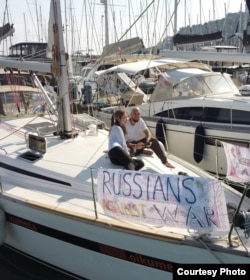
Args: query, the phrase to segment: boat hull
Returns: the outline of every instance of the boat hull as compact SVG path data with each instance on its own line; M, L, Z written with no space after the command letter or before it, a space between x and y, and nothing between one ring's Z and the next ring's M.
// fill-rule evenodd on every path
M198 127L199 123L195 124L192 126L178 124L168 123L166 120L165 124L166 130L165 129L166 139L166 148L168 152L176 156L181 158L186 161L197 166L202 169L218 175L226 176L227 172L227 161L225 151L221 143L221 141L227 142L244 147L248 147L250 138L248 133L244 132L236 132L232 130L228 129L220 129L220 127L206 128L206 124L204 127L205 134L201 137L199 139L201 145L204 145L201 156L203 158L198 162L196 161L194 156L196 148L197 143L196 138L196 127ZM150 129L155 132L156 128L157 121L146 121Z
M148 127L154 136L155 135L159 139L156 130L157 122L161 120L164 122L165 146L167 152L192 164L206 171L219 175L226 176L227 172L227 164L226 155L223 147L220 142L223 141L245 147L249 147L250 136L246 126L242 128L238 129L234 126L233 128L228 125L208 124L204 124L204 136L199 137L199 141L202 141L204 146L202 150L202 159L198 162L196 161L194 156L195 150L196 129L200 124L200 122L188 122L177 120L170 120L166 118L154 117L152 116L148 118L146 113L143 118L146 122ZM111 123L111 117L112 115L111 110L106 109L104 110L95 112L96 116L104 122L108 128Z
M5 244L33 258L79 278L96 279L106 279L110 278L115 279L136 279L141 276L144 279L173 279L173 267L185 263L220 263L220 258L226 263L250 263L249 257L220 252L213 253L202 246L188 246L181 235L160 237L155 234L144 233L132 226L128 225L127 229L119 227L119 223L115 224L96 219L86 219L86 217L77 217L60 211L56 211L44 205L29 203L13 198L6 197L3 193L0 198L0 203L1 207L5 212L7 219L7 236L5 240Z
M140 235L134 236L130 233L119 230L119 228L114 229L109 225L83 219L76 219L60 213L55 214L46 209L41 209L19 204L18 201L11 203L9 200L6 204L1 197L1 206L5 209L8 222L7 226L8 232L5 244L36 259L65 272L80 278L95 279L136 279L140 277L147 279L172 279L172 263L164 253L164 249L160 248L162 242L156 239L152 244L152 247L158 248L159 251L154 258L151 252L147 249L145 245L148 240Z

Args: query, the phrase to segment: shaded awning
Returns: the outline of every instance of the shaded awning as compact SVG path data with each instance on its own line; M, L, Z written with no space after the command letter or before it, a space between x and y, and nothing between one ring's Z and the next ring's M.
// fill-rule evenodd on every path
M208 65L196 62L193 62L185 59L181 59L169 58L170 59L165 59L145 60L136 62L126 63L121 64L110 68L106 70L103 70L95 72L96 75L102 75L112 73L112 72L125 73L128 75L135 75L139 72L144 70L147 69L155 67L163 70L181 68L194 67L206 70L210 69Z

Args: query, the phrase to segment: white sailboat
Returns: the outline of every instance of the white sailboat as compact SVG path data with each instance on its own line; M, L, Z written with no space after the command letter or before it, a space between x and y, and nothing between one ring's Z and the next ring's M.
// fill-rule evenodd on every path
M155 87L152 93L147 95L148 101L142 102L144 96L139 94L140 84L136 87L132 88L132 80L128 78L127 87L131 90L127 90L122 93L120 98L122 107L126 106L128 113L134 105L139 106L141 111L141 115L154 135L163 143L168 152L175 155L192 164L194 164L205 170L215 174L225 176L227 171L227 163L225 153L221 141L229 142L239 146L249 147L249 120L250 116L249 105L249 96L242 96L236 86L233 82L229 74L225 73L213 72L207 64L195 62L185 59L175 58L169 58L153 59L149 61L122 64L103 71L96 72L97 74L114 76L113 80L117 80L122 75L129 75L133 79L138 73L150 71L158 74L159 80L155 81ZM116 107L115 106L100 109L95 111L96 116L104 121L109 128L111 122L112 114ZM203 133L197 131L202 125ZM136 104L135 100L140 101ZM141 95L141 99L137 98Z
M86 115L71 115L68 96L67 69L62 33L60 0L51 0L53 10L56 20L54 30L58 41L54 44L56 62L55 66L58 70L59 100L58 115L19 116L15 118L1 118L0 127L0 223L0 241L4 245L78 279L173 279L173 272L183 264L229 263L250 264L249 249L250 251L249 230L246 223L249 199L225 184L213 178L203 171L170 155L168 159L177 168L173 169L166 168L155 155L142 157L146 166L139 172L124 170L111 164L106 153L108 137L108 131L99 128L96 120ZM0 66L9 68L51 71L46 65L29 62L17 62L1 59ZM237 208L232 220L228 214L227 203Z

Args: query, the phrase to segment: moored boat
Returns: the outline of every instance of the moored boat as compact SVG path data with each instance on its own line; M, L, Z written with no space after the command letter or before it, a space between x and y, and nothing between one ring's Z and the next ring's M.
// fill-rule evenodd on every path
M60 0L52 0L52 11L56 18L59 41L57 43L59 54L57 62L60 69L58 83L59 103L57 109L59 113L0 119L0 170L1 182L0 207L6 217L3 226L7 230L3 245L21 252L32 258L58 269L78 279L106 279L110 278L131 279L172 279L175 269L185 263L194 264L218 263L229 264L250 264L247 218L249 199L229 186L211 176L204 171L168 154L168 159L176 168L170 169L163 165L155 155L142 157L145 165L141 171L130 171L111 164L106 152L109 132L102 128L98 128L98 120L85 114L71 115L70 109L65 56L62 32ZM21 63L15 62L15 68L31 68L35 65L29 62ZM12 62L0 58L0 66L10 67Z
M161 71L160 78L153 92L149 97L147 102L142 102L136 105L140 108L142 116L151 130L163 143L168 152L198 166L203 169L215 174L225 176L227 171L227 163L225 153L221 141L229 142L239 146L249 147L249 121L250 117L249 104L250 100L248 96L242 96L229 75L225 73L219 73L203 68L200 63L193 64L189 60L177 59L161 59L167 64L163 67L159 65L158 67ZM104 120L108 127L110 125L113 111L118 107L109 107L96 111L96 116ZM126 73L132 73L130 64L125 65L123 64L117 69L122 69ZM201 125L204 129L201 135L197 130ZM128 113L134 106L126 106ZM135 63L133 70L135 74L137 67ZM198 153L199 161L194 157ZM133 101L126 104L135 105ZM129 97L134 97L132 92ZM111 69L104 72L113 71ZM197 142L197 135L199 139Z

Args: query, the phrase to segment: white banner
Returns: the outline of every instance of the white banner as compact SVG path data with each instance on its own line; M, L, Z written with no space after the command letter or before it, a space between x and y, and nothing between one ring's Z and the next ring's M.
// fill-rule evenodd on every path
M206 230L214 230L223 231L229 229L229 224L225 198L223 188L218 180L198 177L180 176L175 175L155 174L125 170L120 170L100 169L98 172L98 182L97 193L98 201L102 206L106 215L131 220L135 222L147 223L155 225Z
M229 180L242 183L246 183L250 182L250 152L249 148L239 146L227 143L226 142L222 142L226 154L227 162L227 176L226 176Z

